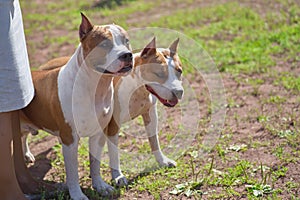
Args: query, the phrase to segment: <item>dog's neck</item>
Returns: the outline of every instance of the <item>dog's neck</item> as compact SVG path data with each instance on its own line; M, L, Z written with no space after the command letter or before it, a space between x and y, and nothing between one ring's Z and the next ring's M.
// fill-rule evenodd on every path
M110 75L106 75L98 72L90 67L88 67L84 59L83 53L83 49L81 45L79 45L75 52L66 65L64 70L69 74L69 78L71 78L73 83L76 84L76 81L80 80L84 86L88 89L93 89L93 87L97 87L98 89L99 95L106 93L111 86L112 81L113 77Z
M130 79L131 84L130 85L135 87L129 88L126 90L130 93L135 91L138 87L140 92L141 91L142 91L150 94L146 88L145 89L145 84L142 77L141 78L140 70L140 66L134 61L140 57L140 53L136 53L132 55L134 56L133 57L134 63L133 62L134 67L129 76L123 77L121 78L123 79L127 79L127 81L129 81L128 79Z
M108 111L111 110L111 105L113 101L113 82L112 84L113 77L109 75L104 75L98 72L87 66L84 60L83 54L83 50L81 45L79 45L75 52L66 65L62 67L59 73L58 80L58 89L60 101L62 105L63 113L68 116L65 116L66 119L73 119L74 115L73 110L74 105L83 109L76 109L83 112L93 106L96 112L94 113L103 113L103 115L108 114ZM71 122L71 124L75 124Z

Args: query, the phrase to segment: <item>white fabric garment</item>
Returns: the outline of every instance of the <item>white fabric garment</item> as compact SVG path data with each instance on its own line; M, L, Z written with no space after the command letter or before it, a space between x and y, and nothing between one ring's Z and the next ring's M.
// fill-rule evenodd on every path
M28 105L34 96L34 90L31 76L24 32L21 12L19 2L18 0L0 0L0 112L6 112L20 109Z

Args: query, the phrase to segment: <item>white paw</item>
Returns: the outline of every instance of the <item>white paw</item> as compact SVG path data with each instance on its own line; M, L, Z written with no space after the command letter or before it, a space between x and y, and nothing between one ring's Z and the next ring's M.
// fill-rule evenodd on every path
M95 183L92 184L94 189L99 193L102 195L100 196L110 196L114 194L115 192L115 191L114 187L113 187L105 182L101 179L102 180L99 180Z
M26 162L33 163L35 162L35 158L33 154L29 151L25 153L25 158Z
M120 171L116 170L112 170L112 180L114 185L118 187L123 187L128 185L128 182L126 178Z
M176 161L173 160L168 158L169 157L163 156L159 159L157 159L157 163L158 162L160 166L165 167L176 167L177 164Z

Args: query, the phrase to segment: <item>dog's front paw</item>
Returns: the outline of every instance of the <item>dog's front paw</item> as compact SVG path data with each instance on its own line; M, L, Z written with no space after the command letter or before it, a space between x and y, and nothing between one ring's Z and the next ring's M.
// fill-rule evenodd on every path
M120 176L119 174L119 176L115 178L113 177L112 181L115 186L120 187L126 187L128 184L128 182L126 178L122 173Z
M30 163L34 163L35 162L35 158L33 154L29 151L30 152L26 152L25 154L25 158L26 162Z
M120 169L119 170L115 169L111 169L112 180L113 184L114 185L118 187L123 187L128 185L128 182L126 178L122 173Z
M169 157L163 156L159 159L157 159L158 162L160 166L165 167L176 167L177 164L176 161L173 160L168 158Z

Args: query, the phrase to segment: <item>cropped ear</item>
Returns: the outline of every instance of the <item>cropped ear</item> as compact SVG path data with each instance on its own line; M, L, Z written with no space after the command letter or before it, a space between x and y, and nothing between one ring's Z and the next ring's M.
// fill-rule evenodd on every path
M141 57L144 58L145 58L156 53L156 38L154 37L144 48L141 53Z
M170 53L170 57L173 57L177 52L179 40L179 38L177 38L169 47Z
M81 23L79 29L79 33L80 41L82 41L85 37L87 34L88 33L93 29L93 26L87 17L81 12L81 19L82 17Z

